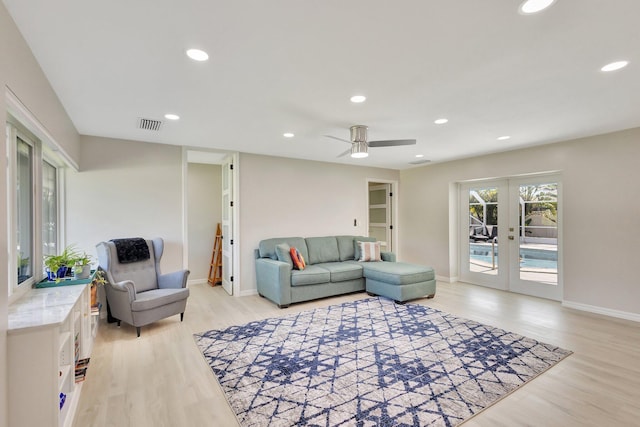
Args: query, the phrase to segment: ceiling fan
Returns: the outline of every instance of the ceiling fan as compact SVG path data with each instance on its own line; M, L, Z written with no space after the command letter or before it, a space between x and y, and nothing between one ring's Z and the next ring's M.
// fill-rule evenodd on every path
M385 140L367 141L367 133L368 127L363 125L355 125L350 127L350 141L330 135L325 135L326 137L349 143L352 147L336 157L342 157L350 153L352 158L363 158L368 156L368 147L384 147L391 146L412 145L416 144L416 139L392 140Z

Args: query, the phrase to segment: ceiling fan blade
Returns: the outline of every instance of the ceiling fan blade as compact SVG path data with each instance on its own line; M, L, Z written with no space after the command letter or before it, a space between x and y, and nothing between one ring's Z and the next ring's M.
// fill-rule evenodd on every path
M352 144L352 141L347 140L330 135L324 135L325 137L330 138L344 142L351 144Z
M342 153L335 157L337 157L338 158L346 156L346 155L351 153L351 148L348 149Z
M416 139L405 139L403 140L386 140L368 141L367 143L369 147L382 147L391 146L412 145L416 145Z

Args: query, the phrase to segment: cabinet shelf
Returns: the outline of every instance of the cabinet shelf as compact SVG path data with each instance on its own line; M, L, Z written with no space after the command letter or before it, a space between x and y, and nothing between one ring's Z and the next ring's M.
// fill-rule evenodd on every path
M54 427L71 426L80 397L81 384L75 383L75 362L78 357L88 358L98 322L92 323L94 316L90 316L89 285L68 285L70 286L31 289L20 299L9 306L8 327L7 339L8 343L8 388L12 391L9 395L8 425L23 426L50 426ZM63 405L60 409L61 392L65 397Z
M69 379L69 377L71 370L71 364L66 364L68 365L64 365L60 366L59 372L60 378L59 376L58 387L61 393L62 392L68 392L68 387L65 387L65 384L67 384Z

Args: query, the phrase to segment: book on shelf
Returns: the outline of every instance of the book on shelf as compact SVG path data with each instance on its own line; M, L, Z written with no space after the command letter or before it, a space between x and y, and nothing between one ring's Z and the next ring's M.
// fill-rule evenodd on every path
M91 306L91 313L94 314L98 314L102 306L103 305L99 302Z
M75 382L77 383L81 382L85 380L86 374L90 360L90 358L86 358L78 360L75 366Z

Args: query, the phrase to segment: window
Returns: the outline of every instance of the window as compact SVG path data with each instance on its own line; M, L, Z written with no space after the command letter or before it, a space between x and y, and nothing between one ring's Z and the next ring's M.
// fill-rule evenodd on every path
M10 276L9 297L13 301L44 276L43 256L57 253L60 236L59 188L60 184L59 166L60 162L43 144L36 136L10 115L6 126L8 166L7 175L7 203Z
M33 213L34 200L33 173L33 146L17 135L16 158L16 185L15 190L16 226L17 280L18 285L33 277L34 268L33 267L34 254L33 247L34 236L33 229L34 218Z
M58 238L58 206L57 175L57 168L45 160L42 163L42 256L57 254Z

